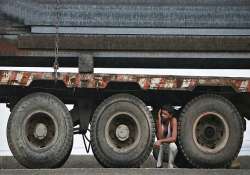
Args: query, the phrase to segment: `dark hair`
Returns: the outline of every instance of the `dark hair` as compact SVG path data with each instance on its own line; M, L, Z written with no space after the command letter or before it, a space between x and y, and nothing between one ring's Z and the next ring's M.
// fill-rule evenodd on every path
M166 104L162 106L161 109L164 110L168 111L170 114L175 115L176 110L175 109L174 107L169 104Z

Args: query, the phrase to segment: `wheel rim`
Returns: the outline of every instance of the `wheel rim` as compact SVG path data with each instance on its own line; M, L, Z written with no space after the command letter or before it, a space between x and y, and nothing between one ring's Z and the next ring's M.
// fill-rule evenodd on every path
M229 127L227 123L223 117L219 114L214 112L207 112L202 114L195 120L193 130L193 139L197 147L202 151L206 153L216 153L220 151L226 146L229 136Z
M117 113L110 117L105 127L105 137L108 144L115 152L121 153L125 153L135 148L139 142L141 135L141 131L139 123L135 116L132 115L128 113L123 112L121 113Z
M25 139L29 146L36 150L42 150L49 147L53 145L53 143L56 141L58 134L57 128L58 129L57 123L54 117L50 114L44 111L37 111L32 113L25 119L24 124L24 133Z

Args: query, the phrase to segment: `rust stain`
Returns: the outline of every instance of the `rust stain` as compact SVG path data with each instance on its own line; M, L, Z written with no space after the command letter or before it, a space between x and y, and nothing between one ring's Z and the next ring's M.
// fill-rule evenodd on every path
M12 74L11 72L10 81L11 82L17 81L16 80L17 72L13 72Z
M21 80L20 84L27 85L28 85L28 82L31 77L31 73L27 72L25 72L24 71L23 76Z

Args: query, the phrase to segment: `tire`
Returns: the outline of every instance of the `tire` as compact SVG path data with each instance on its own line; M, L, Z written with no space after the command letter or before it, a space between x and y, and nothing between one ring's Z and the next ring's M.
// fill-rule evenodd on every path
M182 151L179 151L180 149L178 145L178 143L177 144L178 152L175 159L175 165L179 168L194 168L193 165L188 162ZM176 141L178 142L178 140Z
M231 163L237 156L240 150L242 144L243 136L243 126L242 119L239 113L233 104L229 101L223 97L217 95L208 94L202 95L194 99L185 106L180 116L179 120L178 143L181 151L185 157L187 161L195 167L200 168L218 168L229 167Z
M135 167L139 167L149 156L152 150L153 145L155 136L155 132L154 123L151 112L150 112L145 104L138 98L134 96L127 94L118 94L110 97L103 101L97 108L94 113L91 124L91 144L94 155L99 163L104 167L111 167L116 168L120 167L124 168Z
M66 106L55 96L45 93L34 93L22 98L15 106L9 118L7 126L7 138L10 149L17 161L24 166L28 168L56 168L62 166L68 158L71 152L73 143L73 126L70 114Z

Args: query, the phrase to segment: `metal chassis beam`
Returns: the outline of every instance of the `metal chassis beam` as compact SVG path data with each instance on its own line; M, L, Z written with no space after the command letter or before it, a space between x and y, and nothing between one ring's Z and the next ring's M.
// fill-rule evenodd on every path
M59 27L58 29L58 33L61 34L86 34L107 35L179 35L200 36L250 36L250 29L246 29L242 28L243 29L223 28L135 28L113 27ZM56 27L50 26L31 26L31 33L38 34L55 34L57 31Z

